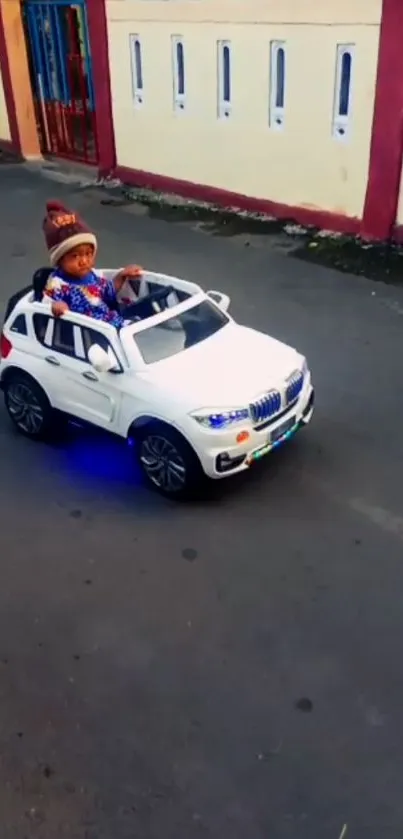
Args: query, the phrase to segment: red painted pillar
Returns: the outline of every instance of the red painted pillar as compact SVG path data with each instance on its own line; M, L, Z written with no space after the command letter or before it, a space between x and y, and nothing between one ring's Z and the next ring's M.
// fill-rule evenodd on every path
M369 173L361 231L363 238L374 240L385 240L391 236L395 224L402 167L403 145L403 0L383 0L382 20L381 25L376 89L370 155Z
M96 114L96 126L99 161L99 173L102 177L112 172L116 166L116 157L112 107L107 24L106 15L106 0L87 0L87 11L89 35L93 74Z

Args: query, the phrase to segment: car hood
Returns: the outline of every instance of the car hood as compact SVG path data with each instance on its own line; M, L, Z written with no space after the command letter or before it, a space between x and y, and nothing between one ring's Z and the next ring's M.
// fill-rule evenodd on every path
M303 357L292 348L273 338L249 328L241 326L232 322L211 337L188 349L155 364L143 375L147 380L160 388L173 398L183 400L189 403L190 409L201 407L230 407L242 406L255 398L262 392L275 387L281 387L285 380L303 361Z

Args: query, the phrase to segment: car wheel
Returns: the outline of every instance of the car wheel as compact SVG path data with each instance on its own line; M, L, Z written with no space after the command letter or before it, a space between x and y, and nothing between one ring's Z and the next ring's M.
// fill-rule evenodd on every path
M31 377L22 373L12 373L7 377L3 387L6 408L11 420L21 434L34 439L44 439L50 432L53 416L53 410L45 393Z
M144 427L136 435L136 441L137 457L142 471L149 485L163 495L174 499L183 500L193 498L204 485L204 475L198 457L192 448L178 431L162 423L153 423Z

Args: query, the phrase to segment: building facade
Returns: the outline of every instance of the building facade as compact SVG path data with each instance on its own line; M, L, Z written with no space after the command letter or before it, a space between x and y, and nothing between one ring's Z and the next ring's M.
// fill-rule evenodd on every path
M403 219L402 157L403 146L403 0L275 0L82 0L71 4L66 0L0 0L0 141L29 157L45 152L90 161L104 174L113 172L127 182L239 208L374 239L399 238ZM76 142L81 130L88 137Z

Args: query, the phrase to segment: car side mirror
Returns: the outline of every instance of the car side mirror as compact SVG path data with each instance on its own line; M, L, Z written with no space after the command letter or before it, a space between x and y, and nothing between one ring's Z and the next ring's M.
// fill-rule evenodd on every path
M213 290L207 291L207 296L216 304L221 311L226 312L228 311L230 304L230 297L220 292Z
M93 344L88 352L88 358L91 365L97 372L102 373L112 372L116 366L115 362L110 357L108 353L98 344Z

